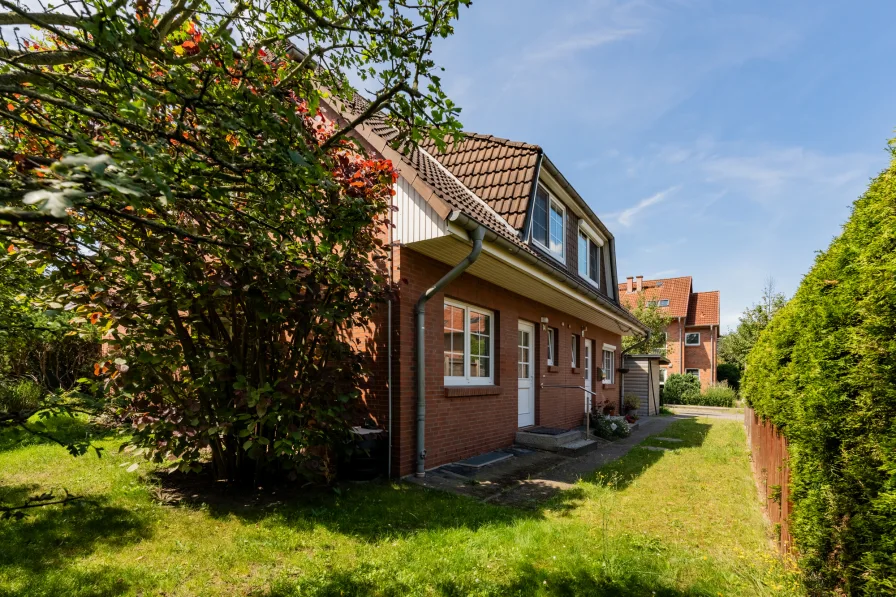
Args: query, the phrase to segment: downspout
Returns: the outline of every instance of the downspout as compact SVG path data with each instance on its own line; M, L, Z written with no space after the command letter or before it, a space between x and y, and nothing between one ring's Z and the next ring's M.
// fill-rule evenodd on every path
M470 234L473 244L472 250L464 260L459 263L432 286L421 294L415 306L416 328L416 374L417 396L417 436L416 477L423 477L425 473L425 460L426 456L425 441L425 416L426 412L425 395L426 378L425 373L425 305L432 296L439 292L452 281L462 274L466 269L476 261L481 253L486 230L482 225L478 225Z

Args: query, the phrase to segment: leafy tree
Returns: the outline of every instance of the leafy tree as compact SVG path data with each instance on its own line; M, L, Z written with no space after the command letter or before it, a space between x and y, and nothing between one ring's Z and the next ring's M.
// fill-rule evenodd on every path
M737 327L734 331L730 331L719 340L718 354L721 361L735 366L740 372L744 371L747 356L757 340L762 330L766 328L773 317L788 301L783 294L776 291L774 280L770 278L763 289L762 300L746 309L741 316Z
M719 382L727 382L729 386L736 391L738 390L740 385L741 371L737 366L731 363L720 363L717 367L717 378Z
M0 107L3 171L0 237L46 267L58 302L72 310L72 324L105 333L108 353L93 371L119 416L133 424L133 442L152 459L182 470L198 470L208 455L218 478L249 481L267 472L331 479L333 454L346 441L366 361L351 338L352 330L364 327L392 284L381 271L395 171L390 161L370 159L351 133L371 118L392 129L396 145L414 143L427 135L439 141L459 132L458 109L444 96L429 53L434 39L449 35L463 0L388 1L246 0L222 8L199 0L160 3L138 0L133 11L121 0L86 0L77 7L29 13L8 0L0 0L4 25L35 26L37 35L0 49ZM356 97L347 79L353 74L372 90L370 103Z
M642 293L638 296L637 304L629 311L650 330L650 337L645 343L641 337L633 336L623 336L623 348L627 351L635 347L638 353L665 355L667 351L666 332L668 326L672 319L664 310L655 303L650 304Z

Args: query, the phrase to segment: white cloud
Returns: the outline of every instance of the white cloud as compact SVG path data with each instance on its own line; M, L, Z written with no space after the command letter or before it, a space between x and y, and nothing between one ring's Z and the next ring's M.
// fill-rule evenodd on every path
M661 202L670 194L678 190L680 186L673 186L657 193L640 201L635 205L620 212L616 217L618 223L623 226L630 227L637 215L649 207Z
M581 52L628 38L637 34L641 31L637 29L611 29L607 30L595 31L563 39L549 39L541 43L541 47L527 54L524 58L528 65L555 60L568 59Z

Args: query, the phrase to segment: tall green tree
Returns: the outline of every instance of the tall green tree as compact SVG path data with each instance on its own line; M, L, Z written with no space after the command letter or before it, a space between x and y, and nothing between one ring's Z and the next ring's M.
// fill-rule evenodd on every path
M199 0L151 1L91 0L37 12L0 0L2 24L34 28L31 39L17 37L0 48L0 135L3 176L0 182L0 238L48 268L56 300L74 313L72 324L105 333L109 353L93 370L109 403L132 428L133 441L148 457L181 470L199 470L208 458L218 478L250 481L265 473L331 479L335 452L346 443L367 361L351 339L352 330L364 327L392 286L381 270L396 171L389 161L369 158L351 133L371 118L392 129L395 146L403 149L429 135L439 141L459 132L458 109L443 93L430 52L434 40L450 35L463 0L344 0L246 0L224 5ZM371 100L358 99L348 79L361 80ZM338 110L322 111L323 98Z
M623 336L623 348L627 351L634 348L640 353L651 353L665 356L667 351L666 330L672 319L663 308L658 306L656 302L649 302L643 294L638 297L636 305L629 311L650 330L649 338L645 339L637 336Z
M762 330L766 328L776 313L786 304L787 300L784 294L777 292L773 278L769 278L763 288L761 300L745 310L739 319L739 323L734 331L730 331L719 340L718 354L721 361L735 366L740 372L744 371L748 354L755 344Z

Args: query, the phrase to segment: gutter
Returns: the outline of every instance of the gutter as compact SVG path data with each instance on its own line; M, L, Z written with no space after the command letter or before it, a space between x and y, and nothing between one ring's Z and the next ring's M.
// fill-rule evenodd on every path
M415 306L416 328L416 375L417 397L417 438L416 476L422 478L425 474L425 460L426 456L425 441L425 426L426 404L425 396L426 380L425 371L426 367L425 332L425 305L432 297L460 275L476 261L481 253L486 229L479 223L476 228L472 230L470 236L473 242L473 248L466 258L456 265L432 286L421 294Z

